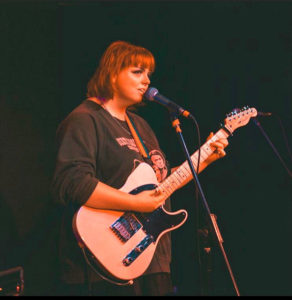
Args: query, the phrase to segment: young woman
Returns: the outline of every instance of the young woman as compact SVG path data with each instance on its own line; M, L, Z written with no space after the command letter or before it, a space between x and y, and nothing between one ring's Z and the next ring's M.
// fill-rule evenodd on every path
M166 210L170 211L170 201L165 193L154 190L143 191L135 195L120 190L134 170L143 162L153 167L153 172L157 171L158 164L157 153L163 164L163 172L159 172L158 182L162 181L172 172L154 133L146 121L128 109L132 106L141 103L144 94L150 83L150 76L155 67L155 61L151 52L144 48L122 41L117 41L108 46L102 57L95 73L87 85L87 98L68 115L61 123L57 131L57 158L55 171L52 187L54 197L58 203L63 206L64 211L60 233L60 286L57 293L63 295L172 295L172 286L170 272L171 250L171 243L169 234L164 234L159 242L150 264L146 271L130 285L114 285L98 275L88 266L72 230L72 221L76 212L82 206L100 209L123 211L131 211L144 213L152 212L163 204ZM208 165L219 158L225 156L224 148L229 144L226 139L216 141L212 145L216 151L200 165L199 172ZM130 129L132 122L141 138L141 144L133 137L133 133ZM149 156L150 152L157 156ZM186 184L191 178L181 184Z

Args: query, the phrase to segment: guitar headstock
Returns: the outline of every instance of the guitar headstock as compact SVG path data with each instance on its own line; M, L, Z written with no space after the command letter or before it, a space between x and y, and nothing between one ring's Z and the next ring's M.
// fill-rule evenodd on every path
M254 108L250 108L246 106L241 109L235 109L227 115L227 117L224 121L225 127L230 133L231 135L237 128L247 125L250 120L250 118L255 117L257 114L257 110Z

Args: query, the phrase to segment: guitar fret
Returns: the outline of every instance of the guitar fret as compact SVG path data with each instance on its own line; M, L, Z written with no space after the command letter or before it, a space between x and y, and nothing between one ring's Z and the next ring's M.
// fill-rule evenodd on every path
M186 165L182 165L182 168L184 168L186 173L187 173L187 178L188 176L189 174L190 176L190 172L191 173L188 165L184 166Z
M158 188L159 191L167 195L167 197L171 195L173 191L169 191L170 186L167 184L168 183L164 181Z
M186 178L186 177L183 171L182 170L180 166L177 170L177 172L182 180L182 183Z
M169 194L169 190L170 191L170 195L175 189L174 185L172 185L169 178L167 178L163 183L163 187L166 188L166 189Z
M177 181L175 181L173 176L170 176L168 177L170 182L172 185L173 186L177 185Z
M207 144L204 148L203 146L203 149L202 149L204 153L207 153L207 156L211 154L212 152L212 150L208 142Z
M179 170L176 170L173 174L168 177L162 184L161 187L164 188L168 188L167 191L169 194L169 188L171 191L170 195L174 190L175 192L176 187L178 187L182 182L182 177L180 172L176 172ZM179 174L179 178L178 176ZM169 184L170 182L170 186Z
M179 176L178 178L178 174L176 172L176 170L172 175L173 177L174 175L178 183L177 185L180 185L181 184L181 180Z
M172 189L171 183L170 185L169 180L167 177L165 181L167 191L171 193L175 190Z
M201 153L200 162L201 163L207 158L209 154L203 149L201 149Z
M226 138L230 135L227 133L225 133L227 132L221 129L217 132L218 137L220 135L219 139L220 138Z
M198 157L197 159L198 156L196 152L195 155L194 155L191 157L192 163L194 167L195 170L197 170ZM201 160L200 161L201 163Z
M175 191L176 187L179 186L180 182L179 181L175 175L175 173L171 174L168 178L168 182L169 180L171 187L172 185L172 190Z

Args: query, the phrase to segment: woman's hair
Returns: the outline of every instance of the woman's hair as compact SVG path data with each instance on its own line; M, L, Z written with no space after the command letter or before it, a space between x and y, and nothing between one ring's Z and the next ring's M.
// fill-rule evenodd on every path
M94 74L88 83L87 88L87 97L98 97L101 101L105 101L113 97L113 92L111 80L113 76L117 75L124 69L131 66L138 66L142 68L148 68L152 73L155 68L155 60L153 55L150 51L143 47L134 45L124 41L115 41L109 45L103 54L99 63L99 65Z
M157 155L161 157L165 164L166 162L165 158L159 150L153 150L149 152L150 157L154 156L152 155Z

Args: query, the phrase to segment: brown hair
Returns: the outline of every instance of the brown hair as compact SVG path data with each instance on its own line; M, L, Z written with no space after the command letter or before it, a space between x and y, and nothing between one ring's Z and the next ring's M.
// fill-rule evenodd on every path
M124 41L115 41L108 46L101 58L99 65L94 74L88 83L87 88L87 97L98 97L101 101L105 101L113 97L113 93L111 80L113 76L117 75L125 68L132 66L138 66L144 68L148 68L152 73L155 68L155 60L153 55L150 51L143 47L134 45Z

